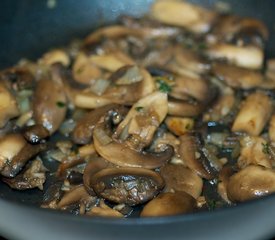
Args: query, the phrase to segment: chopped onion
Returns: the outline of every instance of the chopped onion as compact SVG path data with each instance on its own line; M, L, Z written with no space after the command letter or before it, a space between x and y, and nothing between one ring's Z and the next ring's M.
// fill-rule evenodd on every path
M104 93L110 84L110 81L105 79L98 79L96 80L95 80L93 85L91 86L91 90L94 94L101 95Z

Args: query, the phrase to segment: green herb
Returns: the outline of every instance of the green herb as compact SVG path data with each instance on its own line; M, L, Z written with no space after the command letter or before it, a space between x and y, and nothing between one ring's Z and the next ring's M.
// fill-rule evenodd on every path
M206 50L207 49L207 45L203 42L202 42L200 43L199 43L197 47L199 51L200 50Z
M82 66L76 70L76 73L79 74L83 72L84 71L84 67Z
M56 105L61 108L65 107L66 104L63 102L59 101L55 103L57 104Z
M265 154L270 154L270 147L268 143L262 143L262 152Z
M134 109L138 112L142 112L144 108L145 107L139 106Z
M188 122L185 127L186 130L190 130L191 128L191 126Z
M209 210L214 210L216 208L217 202L214 200L208 200L207 203Z
M172 91L172 87L166 82L162 79L157 79L156 81L158 85L158 87L161 92L168 93Z

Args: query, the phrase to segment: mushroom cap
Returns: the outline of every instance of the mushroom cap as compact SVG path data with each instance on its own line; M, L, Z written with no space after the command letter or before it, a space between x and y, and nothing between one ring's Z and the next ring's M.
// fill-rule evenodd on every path
M159 195L148 203L146 204L141 213L141 217L148 217L165 216L183 214L192 212L195 208L196 204L196 200L191 196L188 194L184 192L174 192L176 193L166 192L168 193L163 193Z

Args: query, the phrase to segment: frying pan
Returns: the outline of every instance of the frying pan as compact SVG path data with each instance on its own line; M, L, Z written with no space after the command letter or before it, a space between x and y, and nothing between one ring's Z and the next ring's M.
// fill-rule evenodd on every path
M152 218L110 219L93 217L73 216L66 213L38 208L42 198L42 192L34 190L19 192L12 190L0 182L0 234L10 239L42 240L51 239L67 240L74 239L121 239L170 239L243 239L267 239L275 235L275 194L259 200L255 200L230 208L209 212L170 217ZM0 68L4 68L16 63L21 57L35 59L50 48L68 44L72 39L84 37L95 28L114 21L121 14L127 14L138 16L144 13L149 7L152 2L151 0L83 0L79 1L69 0L61 0L51 1L41 0L37 1L31 0L1 0L0 5ZM272 57L275 53L275 17L274 13L275 1L269 0L231 0L230 4L236 14L255 17L263 20L269 28L271 33L269 42L267 46L267 56ZM211 7L216 1L212 0L196 0L194 2ZM52 3L56 3L54 9Z

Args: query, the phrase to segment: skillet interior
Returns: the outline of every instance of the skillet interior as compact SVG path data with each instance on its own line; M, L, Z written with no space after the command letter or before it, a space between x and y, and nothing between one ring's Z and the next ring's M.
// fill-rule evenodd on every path
M2 51L0 53L0 69L15 64L22 56L34 59L52 47L65 45L76 37L82 37L88 34L92 29L113 21L122 13L139 15L146 11L152 0L138 0L134 1L124 0L95 1L85 0L78 2L71 0L56 1L57 5L54 9L47 8L47 1L33 1L29 0L21 1L2 0L0 4L0 22L1 30L0 39ZM246 214L237 220L242 220L243 233L249 232L250 236L265 236L272 233L268 221L268 215L265 218L257 228L257 234L252 235L253 231L248 229L246 217L260 216L254 212L250 212L257 207L262 214L267 214L272 215L272 205L264 210L264 206L271 204L275 196L271 196L262 201L253 201L247 204L243 204L235 209L194 216L186 216L155 220L143 219L132 220L128 223L124 222L115 223L105 219L96 220L75 218L62 214L54 214L55 218L63 221L78 229L76 232L84 234L82 239L93 229L95 235L104 237L112 236L112 232L116 232L112 239L118 238L122 239L129 234L133 234L144 225L144 231L151 230L144 236L162 239L173 231L178 234L170 235L169 240L181 236L192 236L197 225L208 218L214 220L208 222L209 226L201 227L201 232L199 236L209 236L213 224L221 230L221 224L229 224L229 220L237 225L235 215ZM233 0L229 1L235 13L246 16L252 16L261 19L267 24L271 34L267 52L267 56L275 56L275 47L274 42L275 38L273 9L275 8L275 2L271 0L247 0L243 1ZM49 224L53 215L43 210L29 208L0 201L0 209L5 208L5 215L10 217L10 221L16 225L20 218L24 222L24 217L30 221L36 217L48 219L43 224ZM5 199L22 202L31 205L39 205L43 193L35 190L23 192L16 192L0 182L0 196ZM19 237L15 232L11 234L6 225L6 221L1 220L0 224L6 231L7 236ZM200 3L207 6L212 6L215 0L193 0L192 2ZM166 224L166 234L162 233L162 224ZM95 225L88 231L83 228L91 224ZM21 239L29 239L30 235L26 232ZM102 228L108 227L108 233L102 232ZM221 218L221 223L214 219L215 214L217 218ZM55 230L62 232L62 227L60 226ZM25 215L32 212L32 218ZM182 223L186 224L184 228L180 227ZM21 218L16 217L21 212ZM23 229L24 224L17 229ZM219 237L219 231L214 236ZM243 240L245 235L239 235ZM6 212L9 208L13 212ZM99 231L95 230L97 225ZM123 229L126 224L127 228ZM275 214L275 206L273 210Z

